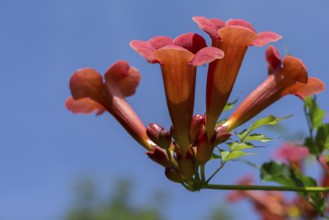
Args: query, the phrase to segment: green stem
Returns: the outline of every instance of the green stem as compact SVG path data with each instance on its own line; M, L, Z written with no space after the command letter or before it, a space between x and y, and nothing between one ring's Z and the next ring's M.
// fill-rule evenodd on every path
M307 111L307 107L304 103L304 112L306 119L309 130L310 140L311 138L312 143L315 143L313 132L314 134L314 131L313 126L310 114L308 110ZM314 148L314 149L316 157L318 158L321 154L321 153L317 147Z
M313 128L311 119L308 110L307 112L307 107L304 103L304 112L306 119L309 130L310 137L312 140L312 141L314 140L313 135Z
M208 184L204 186L203 185L202 189L206 189L225 190L253 190L272 191L286 191L305 192L329 192L329 187L300 187L280 186L271 186L251 185L222 185L212 184Z
M209 186L209 184L208 184L215 175L222 169L225 164L226 163L221 162L221 164L219 168L206 180L206 182Z

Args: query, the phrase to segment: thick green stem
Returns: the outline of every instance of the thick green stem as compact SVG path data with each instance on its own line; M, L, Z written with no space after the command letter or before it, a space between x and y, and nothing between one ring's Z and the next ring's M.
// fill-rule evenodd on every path
M225 190L253 190L272 191L286 191L305 192L329 192L329 187L299 187L279 186L271 186L251 185L223 185L211 184L207 184L202 187L202 189L206 189Z

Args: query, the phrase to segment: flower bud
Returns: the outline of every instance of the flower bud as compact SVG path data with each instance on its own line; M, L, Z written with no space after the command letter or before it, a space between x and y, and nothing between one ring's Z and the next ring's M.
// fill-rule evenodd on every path
M225 126L219 126L215 128L215 133L212 138L212 144L213 142L215 146L219 144L224 142L230 138L231 134L227 133L227 130Z
M165 174L168 179L174 182L180 183L183 182L183 178L179 171L175 168L173 167L167 167L165 170Z
M160 133L163 129L164 128L160 125L155 123L150 123L148 127L146 128L146 132L148 136L156 145L160 146L161 144L159 138Z
M201 165L205 164L211 157L212 153L213 153L214 145L209 142L207 138L207 134L205 132L200 136L199 137L197 143L197 147L196 158L197 162Z
M198 115L194 115L192 119L190 131L190 142L193 143L197 140L199 134L204 130L205 120L205 116L201 114L196 114Z
M186 154L185 156L180 153L177 154L177 160L180 173L187 179L191 178L195 173L196 169L196 163L194 153L194 151L191 147L190 149Z
M153 151L146 152L146 153L149 157L151 159L157 163L163 166L164 167L170 167L171 165L170 160L169 162L168 154L167 156L166 151L158 147L154 147L153 150Z
M160 133L159 136L159 140L160 144L159 146L164 149L168 149L170 147L171 143L171 133L168 131L163 129Z

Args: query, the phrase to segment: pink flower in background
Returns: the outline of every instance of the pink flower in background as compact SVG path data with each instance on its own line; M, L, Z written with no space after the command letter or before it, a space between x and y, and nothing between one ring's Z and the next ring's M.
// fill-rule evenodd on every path
M261 217L261 219L266 220L283 220L288 219L289 215L289 209L293 209L294 207L284 196L281 192L271 191L245 191L241 190L239 191L233 191L228 194L227 199L229 202L233 203L243 199L249 200L252 204L254 208ZM245 176L237 183L240 185L250 185L254 182L253 177L249 176Z
M282 161L288 163L292 163L296 165L296 166L300 168L305 159L310 155L309 151L307 147L299 146L289 143L283 143L274 153L274 158L277 160Z

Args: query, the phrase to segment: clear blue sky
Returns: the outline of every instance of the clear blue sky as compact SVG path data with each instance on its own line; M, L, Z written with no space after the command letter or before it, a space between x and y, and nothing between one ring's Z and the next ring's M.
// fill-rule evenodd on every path
M103 72L116 60L125 59L142 72L142 80L136 95L128 99L145 123L156 122L168 127L170 123L165 103L159 66L149 64L128 46L129 41L135 39L145 40L158 35L167 35L173 37L186 32L196 32L206 36L190 18L199 15L210 17L216 17L225 20L232 18L242 18L248 21L259 31L272 30L283 36L282 40L274 45L284 48L304 61L308 68L310 75L319 77L328 85L329 17L327 0L309 1L289 0L268 1L260 0L204 0L200 1L188 0L146 1L120 0L58 0L54 1L20 0L0 0L0 65L1 69L0 92L1 107L0 116L0 219L11 220L53 220L58 219L70 206L72 199L72 186L75 181L84 176L92 177L101 187L113 186L118 177L130 177L135 181L134 202L142 203L152 196L153 189L165 189L170 197L170 204L167 204L165 213L168 219L178 220L184 218L194 220L200 219L211 209L224 203L225 193L205 191L194 193L187 192L180 186L170 182L164 177L162 168L152 163L145 155L143 149L131 139L111 116L107 114L97 117L93 116L73 115L65 109L63 103L70 94L68 87L69 79L76 69L89 66ZM242 67L232 97L244 97L266 77L266 64L264 58L264 48L250 48ZM302 103L294 97L287 97L265 111L263 115L273 114L278 116L295 115L284 124L295 131L305 129L306 124L302 116ZM232 183L241 175L254 171L243 164L231 164L214 180L218 183ZM205 68L199 68L195 112L204 113ZM277 142L269 149L253 149L257 154L251 161L260 162L269 158L270 151L281 142ZM241 203L237 214L242 216L251 215L252 211L248 203ZM318 97L322 107L329 111L328 90Z

